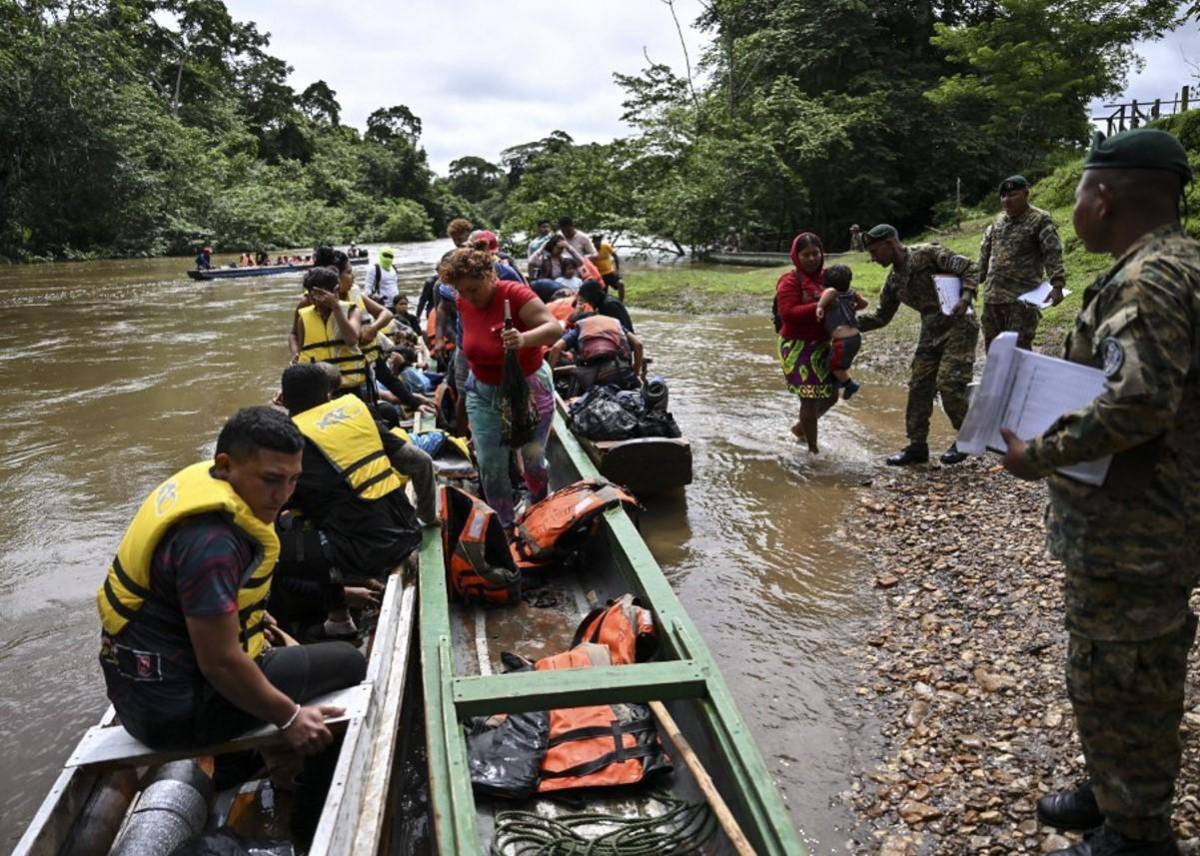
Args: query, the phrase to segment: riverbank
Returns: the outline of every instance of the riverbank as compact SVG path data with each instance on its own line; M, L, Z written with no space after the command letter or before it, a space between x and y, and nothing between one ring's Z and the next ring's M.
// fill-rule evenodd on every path
M871 568L879 615L866 623L847 656L863 665L859 686L845 704L848 721L883 723L877 748L865 750L843 799L859 818L853 852L908 856L919 854L989 854L1044 853L1075 839L1039 825L1033 809L1041 794L1071 787L1084 778L1083 761L1064 684L1063 569L1044 550L1045 484L1020 482L996 467L996 458L972 459L959 467L922 467L888 474L860 492L859 504L845 524L862 556L861 567ZM1185 756L1175 802L1175 820L1184 853L1200 853L1200 658L1193 649L1184 726Z

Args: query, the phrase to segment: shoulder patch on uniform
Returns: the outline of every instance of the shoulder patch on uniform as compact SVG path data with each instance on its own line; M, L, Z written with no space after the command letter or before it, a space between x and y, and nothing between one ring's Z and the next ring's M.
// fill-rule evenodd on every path
M1122 344L1115 337L1106 337L1101 344L1104 375L1110 379L1119 372L1123 365L1125 356Z

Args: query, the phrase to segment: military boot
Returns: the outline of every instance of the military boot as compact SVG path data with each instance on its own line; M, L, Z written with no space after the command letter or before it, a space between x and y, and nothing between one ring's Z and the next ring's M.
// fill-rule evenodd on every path
M941 463L945 465L951 465L960 463L967 458L967 454L958 449L955 441L940 457Z
M916 464L923 464L928 462L929 456L928 445L923 444L911 444L896 454L886 459L887 464L893 466L906 466Z
M1153 842L1128 838L1119 832L1107 826L1102 826L1084 840L1068 848L1052 851L1047 856L1180 856L1180 852L1173 838L1167 841Z
M1042 824L1062 830L1087 831L1102 825L1104 818L1095 799L1091 785L1087 783L1072 791L1048 794L1039 799L1037 805L1037 817Z

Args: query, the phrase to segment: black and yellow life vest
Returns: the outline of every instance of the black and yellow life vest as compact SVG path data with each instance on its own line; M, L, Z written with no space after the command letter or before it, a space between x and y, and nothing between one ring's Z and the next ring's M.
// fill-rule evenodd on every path
M312 441L338 474L343 477L352 491L364 500L376 500L401 487L401 481L386 455L376 422L365 404L354 395L345 395L293 416L293 420L305 437Z
M332 313L323 320L315 306L305 306L298 311L303 326L304 342L300 351L300 361L305 362L327 362L337 367L341 373L341 387L345 389L358 387L367 381L365 357L359 347L346 345ZM345 301L339 301L347 317L355 304Z
M249 656L256 658L265 647L264 629L266 625L265 607L280 548L274 525L260 521L230 484L209 474L212 462L201 462L185 468L158 486L142 504L119 545L97 597L102 628L108 635L115 636L131 621L153 621L166 633L187 635L183 614L176 623L162 617L163 610L141 612L148 599L160 600L150 589L151 564L155 549L169 529L186 518L213 512L221 513L256 544L256 554L239 587L237 601L242 646Z
M369 364L373 364L380 355L382 350L378 334L368 342L364 344L360 342L360 348L365 360ZM364 297L361 293L357 293L353 303L359 310L361 318L369 313L366 306ZM387 328L389 331L394 325L394 321ZM386 334L387 330L381 331Z

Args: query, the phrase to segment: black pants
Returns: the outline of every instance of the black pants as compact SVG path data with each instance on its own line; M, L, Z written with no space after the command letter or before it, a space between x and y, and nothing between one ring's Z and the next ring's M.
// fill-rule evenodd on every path
M176 749L197 748L230 739L261 724L260 720L228 701L211 685L203 681L195 688L195 705L190 714L165 718L156 711L145 709L126 696L112 698L123 726L137 739L155 749ZM360 683L366 672L366 661L357 648L347 642L325 642L316 644L269 649L260 657L257 664L269 682L298 703L304 703L320 695ZM108 678L109 664L102 662Z

